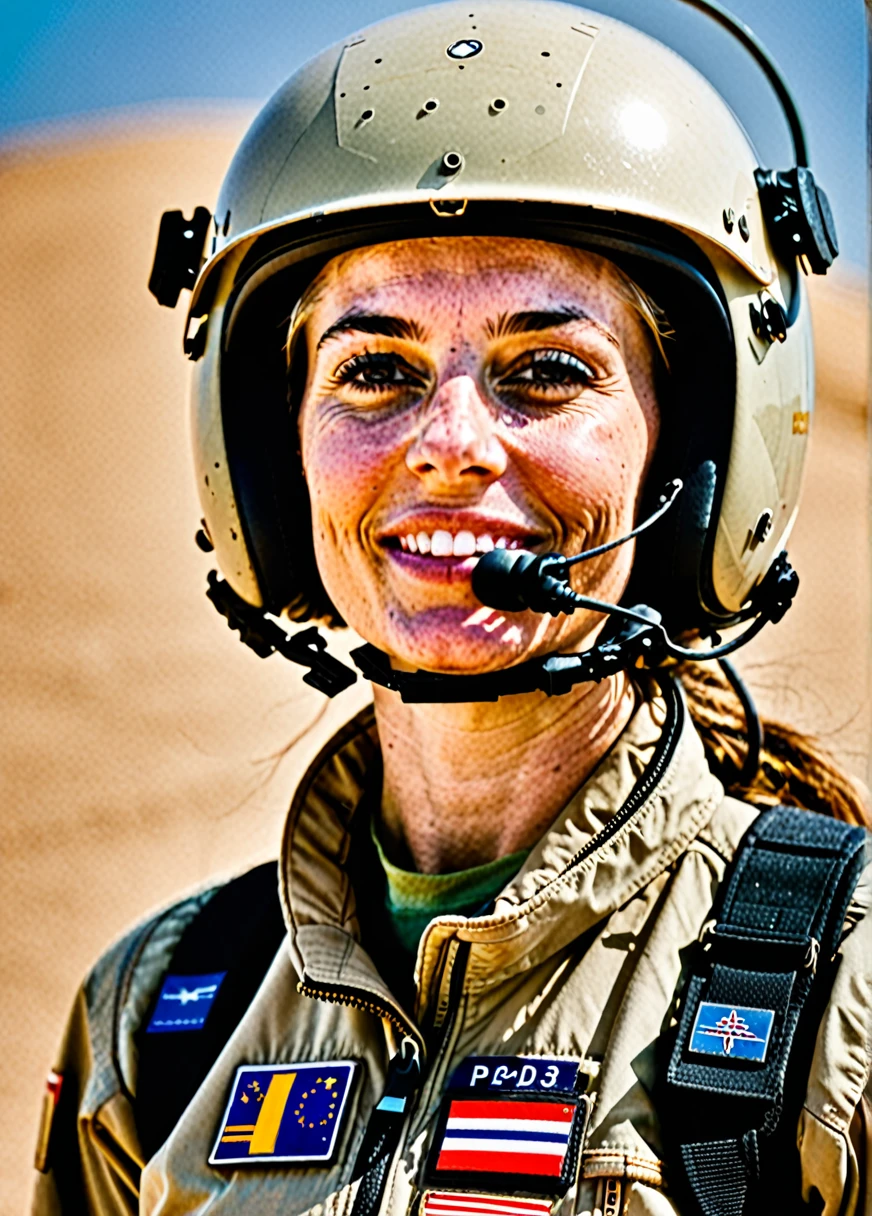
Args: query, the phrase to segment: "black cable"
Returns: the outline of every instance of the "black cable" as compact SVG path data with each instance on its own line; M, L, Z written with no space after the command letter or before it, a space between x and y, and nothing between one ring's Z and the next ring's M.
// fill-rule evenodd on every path
M795 98L782 72L766 48L750 28L714 0L681 0L687 4L706 14L731 33L748 51L763 71L779 100L790 130L797 167L808 167L808 149L804 127Z
M681 478L674 478L667 486L665 491L660 497L660 505L657 510L630 532L619 538L583 552L573 557L564 559L563 566L565 568L607 552L638 536L657 521L671 508L684 484Z
M735 651L752 639L770 619L762 613L756 617L750 627L737 637L710 650L705 651L684 647L670 639L663 625L639 611L612 604L571 592L574 605L639 623L648 627L657 629L662 636L664 645L664 654L677 659L687 659L702 662L721 658Z

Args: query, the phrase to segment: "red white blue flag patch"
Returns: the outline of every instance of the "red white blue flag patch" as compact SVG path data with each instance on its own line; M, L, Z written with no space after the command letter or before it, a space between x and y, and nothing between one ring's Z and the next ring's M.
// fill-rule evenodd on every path
M424 1196L422 1216L550 1216L553 1204L550 1200L526 1199L512 1196L438 1191L427 1191Z
M537 1193L558 1194L564 1191L577 1146L575 1131L579 1099L507 1095L492 1099L448 1095L446 1100L430 1159L430 1181L455 1186L503 1190L507 1187Z
M436 1171L504 1173L560 1176L567 1152L575 1107L562 1102L535 1100L497 1101L453 1099L450 1103L443 1139L436 1163Z

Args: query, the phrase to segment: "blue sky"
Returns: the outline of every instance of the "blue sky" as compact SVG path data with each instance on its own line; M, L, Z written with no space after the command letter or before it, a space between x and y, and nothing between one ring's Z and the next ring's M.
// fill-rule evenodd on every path
M0 136L27 124L170 99L264 99L301 63L340 35L411 6L408 0L235 0L5 0L0 13ZM806 119L815 176L828 192L836 216L844 259L863 269L867 264L866 78L868 54L863 0L731 0L729 7L761 37L787 75ZM732 104L769 166L789 167L789 147L777 106L755 68L714 24L678 0L603 0L588 6L631 21L675 48L709 76Z

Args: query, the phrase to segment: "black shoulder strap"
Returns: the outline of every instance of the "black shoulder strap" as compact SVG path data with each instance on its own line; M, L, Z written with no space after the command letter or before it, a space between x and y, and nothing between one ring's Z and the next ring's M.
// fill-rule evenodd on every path
M144 1156L148 1160L166 1140L250 1004L286 933L279 900L276 862L268 862L230 881L207 902L184 932L137 1035L139 1059L135 1105L136 1121ZM215 984L214 996L207 990Z
M686 986L676 1040L667 1069L664 1099L664 1126L670 1129L673 1162L680 1163L686 1209L704 1216L734 1216L764 1210L792 1211L800 1192L796 1124L807 1081L816 1032L830 991L845 913L864 862L865 831L802 809L779 807L761 813L743 839L718 899L716 925L699 946Z

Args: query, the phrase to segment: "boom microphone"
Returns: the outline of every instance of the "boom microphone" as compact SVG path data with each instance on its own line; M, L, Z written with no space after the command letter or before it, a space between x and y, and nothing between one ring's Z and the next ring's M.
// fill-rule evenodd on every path
M569 558L555 552L538 555L522 550L495 549L479 558L472 575L472 590L483 605L504 611L521 611L526 609L555 616L561 613L572 613L577 607L591 607L622 615L620 608L577 595L568 584L568 571L571 566L598 556L631 540L658 521L672 506L683 487L682 479L677 478L668 483L660 497L657 509L645 520L626 535Z
M495 550L480 557L472 576L472 589L484 605L506 611L530 610L558 615L583 607L617 618L588 650L579 653L546 655L500 670L471 675L395 670L388 655L368 643L351 651L350 657L366 679L397 692L407 703L495 702L500 696L538 691L550 696L564 694L578 683L601 680L627 668L658 666L667 659L721 660L755 636L768 621L778 622L792 604L799 581L784 551L775 559L739 619L755 618L741 635L723 643L715 632L710 635L717 645L707 650L683 647L669 637L658 611L642 603L630 608L579 595L569 587L568 568L627 542L656 522L672 506L683 484L677 479L667 485L656 510L628 535L568 558L556 552L538 555L521 550ZM327 645L314 626L290 637L264 610L250 606L211 571L208 596L242 640L262 658L276 652L310 669L303 680L332 697L355 681L354 672L325 651ZM743 701L750 724L755 711L736 673L728 665L724 669ZM744 767L749 771L756 761L754 739L760 740L758 726Z

